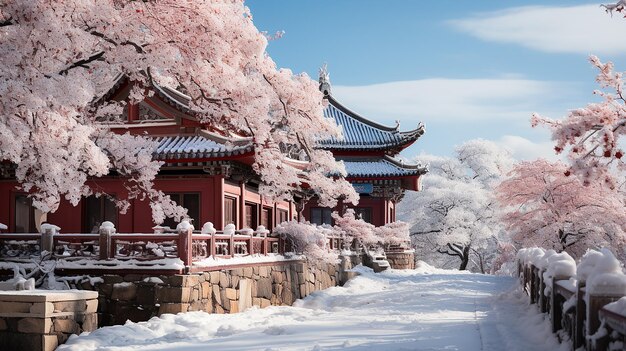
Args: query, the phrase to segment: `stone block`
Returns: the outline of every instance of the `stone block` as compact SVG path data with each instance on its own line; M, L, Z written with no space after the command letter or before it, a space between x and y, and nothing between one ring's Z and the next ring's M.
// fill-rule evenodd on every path
M23 318L18 321L17 327L18 331L22 333L35 334L49 334L51 330L52 324L51 318Z
M232 288L226 288L225 291L225 298L232 300L238 299L237 298L237 290Z
M253 270L252 267L245 267L244 269L243 267L243 272L242 276L246 278L251 278L253 274Z
M252 281L249 279L241 279L239 285L239 302L238 311L244 311L252 306L252 298L251 289Z
M54 312L84 312L86 308L86 305L85 300L79 300L75 301L62 301L54 302Z
M271 301L268 299L261 298L260 301L260 307L263 308L271 306Z
M190 302L197 301L201 300L200 299L200 291L198 287L194 288L192 288L190 299Z
M301 263L297 263L295 266L296 272L302 273L303 271L304 273L304 264Z
M292 292L291 290L287 288L283 288L281 296L281 299L283 303L288 305L292 305L294 301L294 297Z
M157 286L153 284L138 284L137 287L136 297L135 300L138 305L147 306L152 306L159 302L158 297L158 293L157 291L161 289L161 286Z
M223 299L223 301L222 306L226 312L229 312L231 309L231 300L227 299Z
M304 283L305 281L305 277L304 273L298 273L297 278L298 276L298 283Z
M240 276L231 276L231 278L230 287L234 288L238 288L239 282L241 278Z
M306 284L300 284L299 286L300 294L300 298L303 298L307 296L308 295L306 289Z
M6 314L11 313L30 313L30 310L32 306L32 303L28 302L1 301L0 302L0 313Z
M49 315L53 313L54 309L54 304L51 302L35 302L31 307L29 312L34 314ZM97 302L96 305L97 307Z
M171 303L189 303L191 296L191 288L185 287L164 287L158 290L158 301L162 302Z
M73 319L69 317L64 318L54 318L53 325L53 332L57 333L59 332L73 334L80 334L80 327L77 322Z
M239 308L239 304L238 300L230 300L230 306L229 313L237 313L240 311Z
M123 283L118 283L114 284L111 296L112 299L117 300L130 301L135 299L137 292L137 286L135 283L125 282Z
M212 288L212 293L213 299L216 303L216 304L220 305L222 304L220 287L217 285L213 285Z
M180 287L192 287L199 284L199 276L196 274L186 274L184 275L177 275L171 276L168 280L169 284L173 286Z
M258 280L257 285L257 291L256 296L264 298L269 299L272 297L272 286L271 279L269 278L262 278Z
M217 304L214 307L214 313L219 314L224 314L225 312L222 306Z
M263 266L259 267L259 275L264 278L269 276L270 274L270 268L267 266Z
M231 281L230 276L228 275L224 272L220 272L220 276L219 281L220 286L224 288L230 287Z
M256 297L255 297L253 298L252 299L252 304L253 306L257 306L260 307L261 305L261 299Z
M95 331L98 327L98 315L95 313L88 313L83 316L83 319L81 325L82 331L91 332L91 331Z
M160 304L158 313L159 315L167 313L175 314L188 311L190 304L188 303L162 303Z
M210 272L210 280L211 284L219 284L220 280L220 276L221 276L220 272L214 271L215 272Z
M206 281L201 283L201 298L204 299L210 299L212 290L211 285L208 281Z
M276 271L272 272L272 279L274 283L282 283L284 279L284 272L281 272Z
M56 335L42 335L41 338L41 350L44 351L53 351L58 347L59 343L59 341ZM65 341L64 339L63 342Z
M230 272L231 276L236 276L240 277L243 276L243 269L241 268L231 269Z
M98 305L98 301L97 299L93 299L91 300L86 300L86 304L85 313L96 313L97 311Z

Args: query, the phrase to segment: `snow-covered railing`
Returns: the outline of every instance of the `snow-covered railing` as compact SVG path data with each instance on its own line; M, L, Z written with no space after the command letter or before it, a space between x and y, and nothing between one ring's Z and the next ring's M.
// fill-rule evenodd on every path
M539 248L523 249L518 252L518 274L524 291L529 295L531 303L537 303L541 311L549 314L553 332L568 335L574 349L583 348L587 350L620 350L624 348L626 337L626 279L620 263L607 248L599 251L589 250L578 264L566 253L557 253L552 250L544 250Z
M145 268L150 265L166 267L184 267L188 270L197 262L211 258L216 259L226 259L247 256L257 256L280 255L292 251L290 241L273 235L261 225L255 230L245 228L237 231L233 225L227 225L223 231L217 231L210 222L206 223L201 230L195 230L188 222L183 222L174 229L156 226L153 233L117 233L113 224L105 221L96 234L72 234L60 233L60 228L47 224L42 225L41 233L30 234L12 233L0 233L0 261L19 262L30 262L34 259L55 260L70 264L60 264L56 267L94 267L89 262L111 267L120 262L136 262L137 268ZM328 249L337 251L343 247L343 239L338 237L328 237ZM133 265L123 264L131 270Z

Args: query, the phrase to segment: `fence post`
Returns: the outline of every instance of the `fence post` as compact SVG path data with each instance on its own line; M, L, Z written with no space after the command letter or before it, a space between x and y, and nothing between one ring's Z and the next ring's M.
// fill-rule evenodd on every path
M54 236L60 229L59 227L51 224L46 223L41 225L41 234L40 249L42 252L45 251L50 253L54 253Z
M586 282L579 281L577 286L576 297L575 324L575 329L573 339L573 348L576 349L584 345L584 327L586 315L586 309L584 297L585 292L585 288Z
M605 350L607 345L601 345L608 342L607 338L595 340L601 344L595 346L590 337L597 332L601 324L599 317L599 312L601 308L607 304L618 300L624 296L624 291L618 287L613 291L606 291L601 294L588 294L586 310L586 326L585 345L587 350Z
M99 228L99 260L107 260L113 258L114 254L112 246L112 236L116 231L113 223L108 221L104 221Z
M185 267L185 271L188 272L190 267L192 263L192 239L193 231L194 227L187 221L183 221L177 225L178 237L178 257L182 260Z

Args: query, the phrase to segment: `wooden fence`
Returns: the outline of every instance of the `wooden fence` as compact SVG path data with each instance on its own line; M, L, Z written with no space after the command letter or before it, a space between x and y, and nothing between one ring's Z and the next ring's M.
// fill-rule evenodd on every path
M571 341L573 350L583 349L590 351L619 350L626 350L626 315L612 311L608 304L625 296L621 293L604 292L588 294L586 289L585 282L576 281L573 277L561 276L553 276L549 282L545 280L546 268L540 268L535 264L518 260L518 277L524 291L530 297L530 302L537 305L541 312L549 314L553 332L561 338L567 336Z

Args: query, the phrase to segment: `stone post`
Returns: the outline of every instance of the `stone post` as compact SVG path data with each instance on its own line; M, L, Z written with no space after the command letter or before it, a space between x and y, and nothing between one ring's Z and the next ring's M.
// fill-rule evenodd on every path
M108 221L104 221L101 225L99 229L99 260L107 260L113 258L115 254L112 249L112 235L115 234L116 230L113 223Z
M42 252L46 252L53 253L54 251L54 238L55 234L57 234L60 229L59 227L54 225L45 223L41 225L41 237L40 248Z

